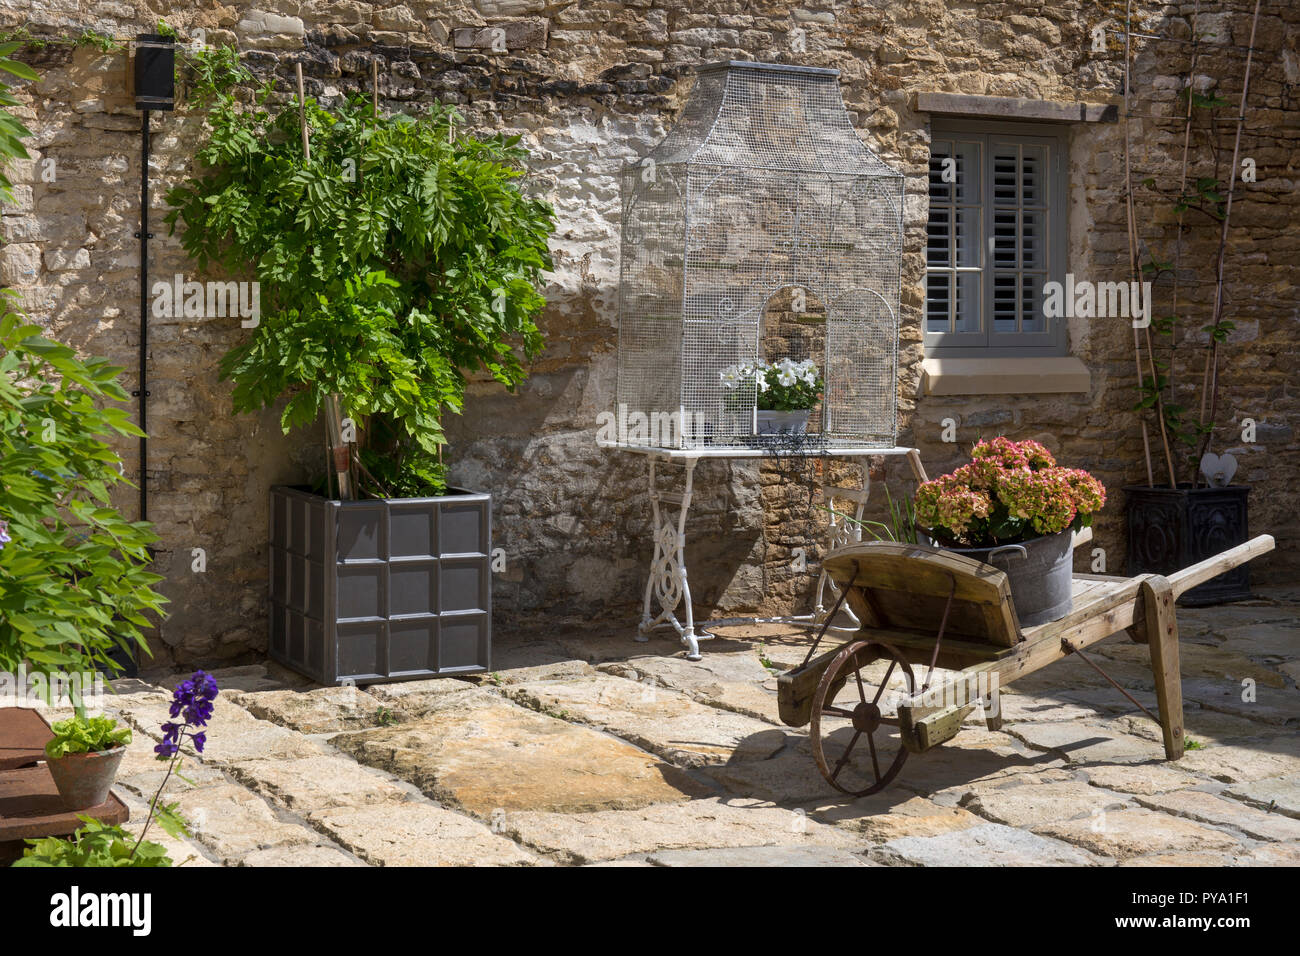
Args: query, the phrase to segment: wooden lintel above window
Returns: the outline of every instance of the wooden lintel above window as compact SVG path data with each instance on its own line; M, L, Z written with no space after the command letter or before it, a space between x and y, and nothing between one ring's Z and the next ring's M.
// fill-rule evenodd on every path
M942 92L919 92L914 95L914 109L918 111L959 117L1060 122L1118 122L1120 108L1114 104L1075 102L1064 102Z

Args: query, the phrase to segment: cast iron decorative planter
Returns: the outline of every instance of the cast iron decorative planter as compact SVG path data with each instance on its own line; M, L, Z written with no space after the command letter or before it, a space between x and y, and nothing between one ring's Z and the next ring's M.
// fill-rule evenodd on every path
M1144 573L1167 574L1208 558L1248 540L1248 485L1195 488L1181 483L1178 488L1135 486L1125 487L1128 532L1127 573L1131 576ZM1179 602L1188 606L1202 606L1250 598L1249 567L1243 564L1186 592Z
M491 495L449 488L443 497L341 501L323 498L302 489L279 486L270 491L270 657L326 685L390 682L486 671L490 666L491 614Z

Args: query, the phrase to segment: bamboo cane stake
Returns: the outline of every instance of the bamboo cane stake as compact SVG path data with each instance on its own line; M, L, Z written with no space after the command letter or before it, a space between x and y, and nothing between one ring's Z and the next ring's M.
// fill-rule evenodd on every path
M1127 17L1132 1L1126 10L1125 33L1124 123L1124 152L1127 224L1130 249L1130 270L1136 279L1138 275L1136 222L1133 204L1130 162L1130 130L1129 105L1130 83L1129 57L1130 39L1129 29L1131 25ZM1139 412L1145 462L1149 487L1154 487L1154 479L1149 434L1145 415ZM1141 358L1141 347L1138 329L1133 327L1135 368L1139 391L1143 390L1144 382Z
M1188 67L1187 96L1180 176L1179 193L1180 205L1186 190L1190 145L1190 136L1193 124L1193 86L1199 51L1197 26L1200 0L1195 1L1190 27L1193 42ZM1175 373L1173 357L1177 346L1177 325L1181 262L1185 208L1177 215L1173 270L1172 302L1171 311L1175 321L1170 330L1170 343L1169 388L1172 397L1175 387Z
M1138 263L1138 240L1130 161L1130 140L1129 105L1131 59L1129 34L1126 32L1125 63L1125 103L1126 111L1125 134L1125 169L1127 193L1127 205L1130 234L1130 266L1133 271L1132 282L1140 283L1141 275ZM1163 394L1159 384L1159 378L1154 359L1154 347L1149 322L1143 331L1147 352L1148 367L1150 372L1162 446L1168 471L1170 487L1177 488L1176 473L1165 418ZM1146 302L1148 314L1153 311L1151 302ZM1131 20L1126 19L1126 31L1131 29ZM1131 11L1131 0L1127 7Z
M1216 292L1211 325L1216 329L1222 318L1224 277L1227 238L1236 184L1242 133L1248 96L1260 1L1256 0L1254 6L1235 135L1227 198L1221 228L1216 267ZM1214 419L1217 407L1217 365L1218 341L1212 333L1207 353L1205 379L1208 387L1202 396L1202 427L1208 426L1197 461L1207 452L1212 436ZM1205 412L1207 398L1209 406L1208 417ZM1199 470L1194 482L1199 483Z
M343 437L343 419L340 395L332 394L326 398L325 407L327 437L340 500L354 499L354 484L351 479L351 464L348 446ZM310 142L305 109L305 89L301 63L295 63L295 69L298 97L300 127L305 163L311 163Z

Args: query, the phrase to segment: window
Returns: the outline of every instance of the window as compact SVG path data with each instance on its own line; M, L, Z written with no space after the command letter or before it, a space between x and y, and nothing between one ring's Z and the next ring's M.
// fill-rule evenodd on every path
M1063 319L1048 319L1044 314L1044 284L1064 280L1066 230L1065 199L1065 133L1056 126L935 119L932 129L926 257L925 349L928 356L949 357L1065 355L1066 331Z

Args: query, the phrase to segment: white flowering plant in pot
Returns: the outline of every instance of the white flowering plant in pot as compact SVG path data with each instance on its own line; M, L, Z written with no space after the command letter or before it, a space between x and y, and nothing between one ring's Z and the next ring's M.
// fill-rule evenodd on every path
M810 358L800 361L784 358L772 364L763 361L733 365L721 370L720 379L726 393L726 405L729 411L738 411L752 401L757 409L756 425L758 434L803 433L812 410L821 399L824 385L819 369Z

